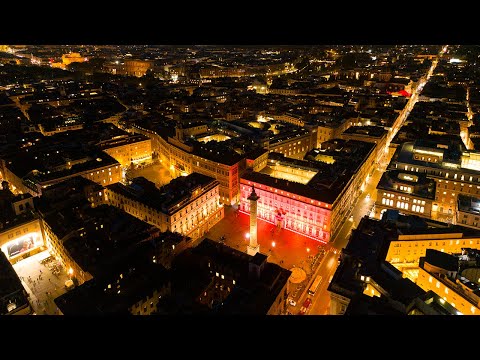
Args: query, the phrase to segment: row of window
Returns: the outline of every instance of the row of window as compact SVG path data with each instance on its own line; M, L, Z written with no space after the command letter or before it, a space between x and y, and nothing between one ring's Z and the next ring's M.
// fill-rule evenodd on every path
M408 202L398 201L396 203L396 207L400 209L402 209L409 210L409 206ZM424 213L424 206L416 205L412 205L411 211L417 212ZM393 200L391 199L382 198L382 199L381 203L384 205L393 207Z
M427 168L422 168L423 172L431 175L440 176L444 176L445 178L449 178L450 174L450 173L431 169ZM480 177L475 178L471 176L460 175L460 180L463 181L467 181L464 179L468 178L468 181L472 182L475 180L480 183ZM404 164L404 168L406 171L419 172L419 168L417 167L409 166ZM455 173L453 175L453 179L457 179L459 174ZM395 168L398 168L398 164L395 164Z
M277 189L270 188L270 191L266 191L262 189L258 189L256 186L255 190L257 194L260 198L258 201L259 204L267 204L267 199L271 206L278 206L279 203L291 206L293 209L300 208L304 208L305 210L315 212L319 210L318 206L324 205L328 207L328 204L324 204L318 201L306 198L305 199L299 196L298 195L298 200L290 197L297 197L296 195L284 192ZM242 201L246 201L251 192L251 186L242 186L241 197ZM303 199L311 204L305 204L307 203L300 201ZM324 211L329 211L327 210L321 210Z

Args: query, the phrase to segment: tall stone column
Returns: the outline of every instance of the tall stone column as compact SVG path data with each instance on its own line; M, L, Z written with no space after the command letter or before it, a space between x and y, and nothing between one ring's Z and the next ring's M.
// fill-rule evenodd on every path
M252 184L252 191L248 198L250 205L250 235L249 244L247 247L247 253L252 256L259 252L259 245L257 242L257 201L259 197L255 192L254 186Z

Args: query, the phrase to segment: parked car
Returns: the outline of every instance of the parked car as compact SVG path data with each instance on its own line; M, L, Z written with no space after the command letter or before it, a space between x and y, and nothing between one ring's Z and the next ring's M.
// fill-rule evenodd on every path
M290 298L289 300L288 298L288 303L292 306L296 306L296 301Z

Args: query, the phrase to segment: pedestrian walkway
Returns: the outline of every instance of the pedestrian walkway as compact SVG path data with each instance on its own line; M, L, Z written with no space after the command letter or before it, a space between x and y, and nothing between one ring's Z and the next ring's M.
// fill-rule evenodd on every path
M58 261L49 254L48 249L43 252L36 254L16 263L13 266L21 280L23 285L29 296L29 301L37 315L52 315L59 314L58 310L53 300L59 296L66 292L65 286L65 282L69 277L65 270Z

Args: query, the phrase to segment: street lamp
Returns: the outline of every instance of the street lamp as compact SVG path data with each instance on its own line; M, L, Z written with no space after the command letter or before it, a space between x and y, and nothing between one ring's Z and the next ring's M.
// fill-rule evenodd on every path
M249 240L250 236L250 233L246 232L248 233L245 233L245 239L248 240Z
M308 248L306 250L308 254L310 252L310 248L306 247Z
M271 244L273 248L276 246L275 240L274 242L273 240Z
M74 272L72 268L70 267L68 271L68 273L70 277L71 278L73 274L73 272Z

